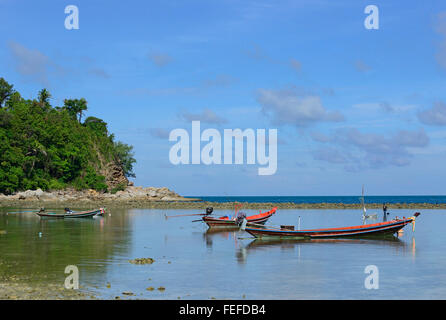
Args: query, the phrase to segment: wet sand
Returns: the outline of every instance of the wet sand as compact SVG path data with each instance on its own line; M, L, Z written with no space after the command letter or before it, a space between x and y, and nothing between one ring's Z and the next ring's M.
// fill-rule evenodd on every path
M70 289L65 289L59 282L58 284L54 283L34 283L24 278L20 278L16 276L11 276L3 279L0 282L0 300L85 300L98 299L93 293L90 293L82 288L78 290Z

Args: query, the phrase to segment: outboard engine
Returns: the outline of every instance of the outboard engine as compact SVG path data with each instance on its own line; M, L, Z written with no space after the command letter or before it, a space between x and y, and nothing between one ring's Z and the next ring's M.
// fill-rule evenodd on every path
M213 210L213 207L210 207L206 208L206 216L212 214Z
M243 222L244 218L245 220L247 216L245 212L238 212L236 219L237 224L240 226Z

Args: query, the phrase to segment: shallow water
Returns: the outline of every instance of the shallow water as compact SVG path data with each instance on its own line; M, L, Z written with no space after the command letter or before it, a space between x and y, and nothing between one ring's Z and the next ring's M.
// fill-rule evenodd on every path
M234 202L263 203L285 203L308 204L333 203L352 204L360 204L362 197L358 195L354 196L192 196L188 198L198 198L204 201L215 202ZM397 203L404 204L421 203L438 204L442 204L446 203L446 195L426 195L418 196L414 195L408 196L374 196L368 195L364 197L364 203L384 204L382 203L393 204Z
M79 267L81 288L93 290L99 299L113 299L128 290L136 294L127 298L158 299L363 299L446 299L445 210L424 210L417 220L414 233L411 225L406 227L402 236L394 240L266 241L254 240L244 231L211 232L200 222L192 222L196 217L165 218L165 214L170 215L198 213L196 210L110 209L104 217L85 219L43 219L31 213L7 214L8 209L1 209L0 216L0 231L0 276L26 276L39 283L59 282L63 287L66 275L64 271L67 264ZM281 210L268 221L269 225L296 224L301 216L301 229L344 226L361 224L361 212L357 210ZM366 276L365 268L369 265L376 265L379 271L379 289L365 289ZM156 261L149 265L133 265L127 260L151 256ZM414 210L392 210L391 216L411 216ZM232 212L219 209L216 214L224 215ZM380 221L383 212L369 210L368 213L377 213ZM249 216L258 210L244 210ZM164 286L164 291L156 290Z

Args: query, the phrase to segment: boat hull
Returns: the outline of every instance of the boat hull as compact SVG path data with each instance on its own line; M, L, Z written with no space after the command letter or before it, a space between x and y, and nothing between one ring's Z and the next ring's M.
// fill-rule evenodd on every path
M96 210L78 212L74 212L70 214L45 213L43 212L36 212L37 215L41 217L50 218L85 218L92 217L96 215L101 215L103 210L99 209L94 209Z
M244 230L257 238L269 238L292 239L307 239L330 238L370 237L385 236L394 234L403 228L408 224L413 222L414 218L410 218L396 219L391 221L373 224L341 228L318 229L308 230L289 230L255 227L255 228L247 226Z
M236 219L221 218L217 218L206 216L201 219L210 227L215 228L239 228L238 224ZM248 226L262 225L266 223L269 218L277 211L277 208L273 208L273 209L267 212L256 215L246 217Z

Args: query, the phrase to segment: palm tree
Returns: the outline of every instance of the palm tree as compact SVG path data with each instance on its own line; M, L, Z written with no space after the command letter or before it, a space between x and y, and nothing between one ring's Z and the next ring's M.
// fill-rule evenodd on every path
M88 109L87 105L87 101L83 98L79 99L65 99L64 102L64 108L66 108L71 116L77 119L77 115L79 114L78 121L81 122L81 119L84 111Z
M44 88L45 89L40 90L38 94L38 100L39 104L42 108L50 105L49 103L49 99L52 97L48 90Z
M79 123L81 123L81 119L83 114L84 113L82 112L87 110L87 101L83 98L82 97L79 101L79 112L78 110L79 116Z

